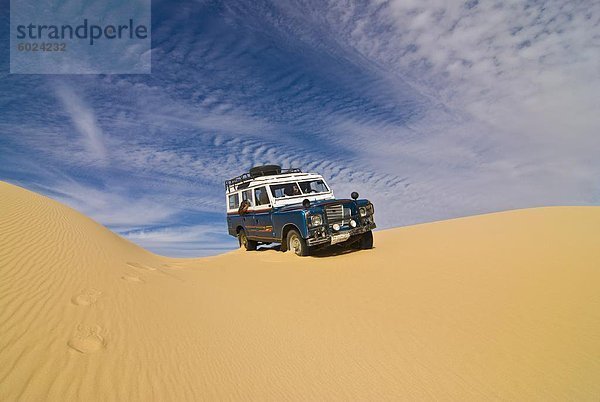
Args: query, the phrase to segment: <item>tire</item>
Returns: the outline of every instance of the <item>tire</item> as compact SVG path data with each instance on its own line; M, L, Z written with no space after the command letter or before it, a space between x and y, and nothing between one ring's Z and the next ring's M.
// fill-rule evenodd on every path
M281 173L281 166L277 165L262 165L264 166L260 166L252 167L249 171L249 173L252 178L260 177L261 176L276 175Z
M372 231L368 231L363 234L358 242L359 248L364 250L373 248L373 236Z
M361 243L362 235L356 235L355 238L348 242L350 243L349 248L353 250L360 250L361 248Z
M256 250L257 246L257 242L249 239L248 238L244 230L245 229L241 229L238 235L238 239L239 241L240 247L244 248L247 251L252 251Z
M299 256L309 256L309 248L305 241L297 230L292 229L288 232L286 241L287 249L293 252Z

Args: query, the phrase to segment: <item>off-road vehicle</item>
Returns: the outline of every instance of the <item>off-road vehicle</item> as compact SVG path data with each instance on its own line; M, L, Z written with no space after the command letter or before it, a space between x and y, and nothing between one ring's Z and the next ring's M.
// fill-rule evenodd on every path
M248 250L255 250L259 244L281 243L281 251L291 250L301 256L309 255L314 249L343 243L362 249L369 249L373 247L373 238L372 231L376 226L374 220L374 205L366 199L358 199L358 193L353 192L350 199L336 199L331 189L320 174L306 173L297 168L283 169L275 164L251 168L249 172L225 181L228 232L239 239L240 246Z

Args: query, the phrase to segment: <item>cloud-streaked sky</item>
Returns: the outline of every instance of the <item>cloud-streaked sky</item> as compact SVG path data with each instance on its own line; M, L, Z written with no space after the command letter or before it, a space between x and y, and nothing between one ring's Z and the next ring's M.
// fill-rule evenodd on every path
M0 179L46 194L75 208L135 242L167 256L196 256L236 248L236 242L226 234L223 181L261 163L274 163L322 173L340 197L355 190L375 203L377 225L384 228L500 210L546 205L600 205L600 1L505 2L388 1L362 2L336 1L154 1L152 12L152 75L9 75L8 0L0 10L2 63L0 73Z

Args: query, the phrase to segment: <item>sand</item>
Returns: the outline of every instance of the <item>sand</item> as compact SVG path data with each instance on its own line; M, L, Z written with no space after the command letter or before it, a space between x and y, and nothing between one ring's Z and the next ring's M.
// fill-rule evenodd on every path
M324 257L301 258L274 250L247 252L241 250L210 258L176 259L157 256L129 242L81 214L50 199L0 181L0 400L128 400L132 401L235 400L600 400L600 207L554 207L510 211L377 232L374 249Z

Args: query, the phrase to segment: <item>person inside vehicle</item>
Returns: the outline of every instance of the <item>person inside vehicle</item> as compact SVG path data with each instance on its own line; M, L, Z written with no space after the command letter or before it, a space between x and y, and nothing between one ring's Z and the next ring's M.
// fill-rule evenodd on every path
M291 184L291 185L285 187L284 194L287 196L295 196L300 195L302 194L300 190L296 184Z

